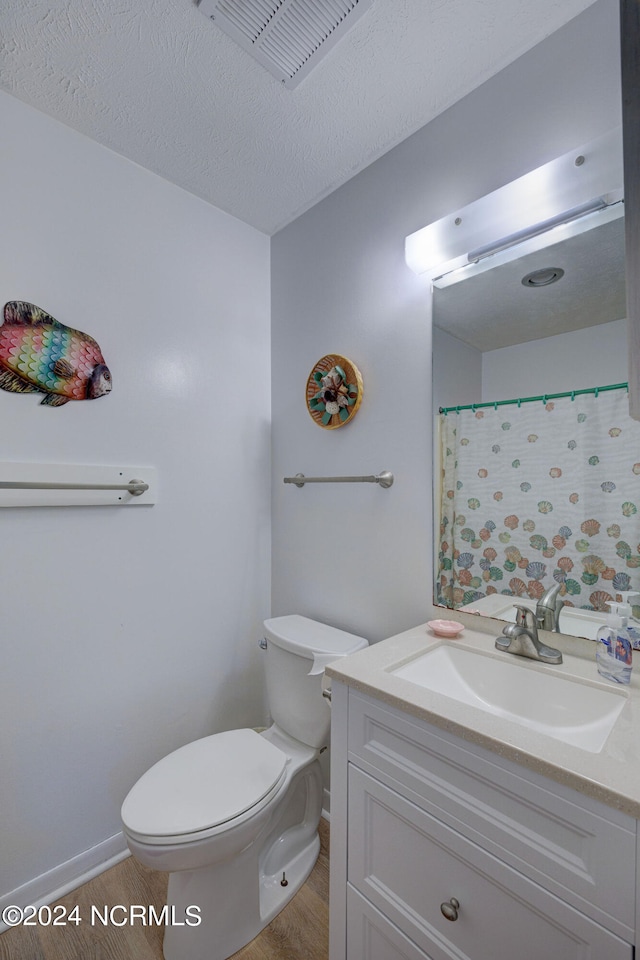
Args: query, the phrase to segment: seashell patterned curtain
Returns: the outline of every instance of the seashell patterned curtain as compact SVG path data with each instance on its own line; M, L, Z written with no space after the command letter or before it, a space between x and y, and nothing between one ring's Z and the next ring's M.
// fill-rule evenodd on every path
M441 461L441 521L436 591L438 603L454 609L494 593L539 599L549 587L560 581L565 605L602 611L619 590L640 589L640 423L629 416L626 389L549 400L440 413Z

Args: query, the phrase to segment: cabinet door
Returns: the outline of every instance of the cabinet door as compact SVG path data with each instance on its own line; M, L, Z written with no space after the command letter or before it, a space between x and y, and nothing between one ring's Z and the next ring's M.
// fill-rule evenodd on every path
M632 947L395 792L351 765L349 776L349 880L355 888L415 942L433 960L512 960L632 960ZM445 912L456 919L446 919Z

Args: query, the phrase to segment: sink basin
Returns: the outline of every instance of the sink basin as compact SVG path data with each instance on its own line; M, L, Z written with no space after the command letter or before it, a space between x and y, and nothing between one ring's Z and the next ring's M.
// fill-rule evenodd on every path
M512 663L482 652L443 644L391 671L393 675L496 716L503 717L551 737L593 753L601 750L626 701L626 692L613 688L609 690L575 678L561 676L544 666L512 656Z

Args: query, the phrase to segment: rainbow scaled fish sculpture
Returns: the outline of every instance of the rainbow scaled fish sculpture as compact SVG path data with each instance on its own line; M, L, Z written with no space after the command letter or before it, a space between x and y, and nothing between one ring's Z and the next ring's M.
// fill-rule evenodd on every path
M91 336L63 324L34 304L21 301L11 301L4 305L4 321L0 327L0 389L18 393L44 393L42 405L61 406L71 400L94 399L108 394L112 388L111 375L98 344Z

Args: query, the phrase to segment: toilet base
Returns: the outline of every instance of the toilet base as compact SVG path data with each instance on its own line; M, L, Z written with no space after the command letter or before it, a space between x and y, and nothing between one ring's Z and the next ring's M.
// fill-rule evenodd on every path
M248 892L245 888L235 896L229 888L223 904L218 897L209 903L183 873L171 874L168 895L171 915L177 918L195 917L193 909L185 913L187 906L192 908L197 897L202 922L199 926L175 925L165 927L163 950L164 960L226 960L256 937L282 910L307 880L316 862L321 841L317 837L286 867L287 886L281 886L282 875L261 877L258 914L247 905ZM231 923L220 922L220 917L225 915L234 919ZM176 883L172 884L174 879L182 889L176 889ZM243 919L239 920L239 913L243 913ZM186 885L178 882L187 879ZM213 923L206 921L213 916Z
M260 910L263 921L261 930L283 909L308 878L317 860L320 848L320 840L318 834L287 866L286 870L275 875L261 877L260 888ZM283 875L287 882L286 886L282 884Z
M178 871L170 873L167 900L171 915L182 921L199 914L199 925L179 924L166 926L163 946L164 960L226 960L257 936L286 905L307 879L316 861L321 846L317 830L321 812L322 782L319 762L315 760L294 776L288 794L259 838L233 857L200 869ZM286 885L282 885L283 873Z

